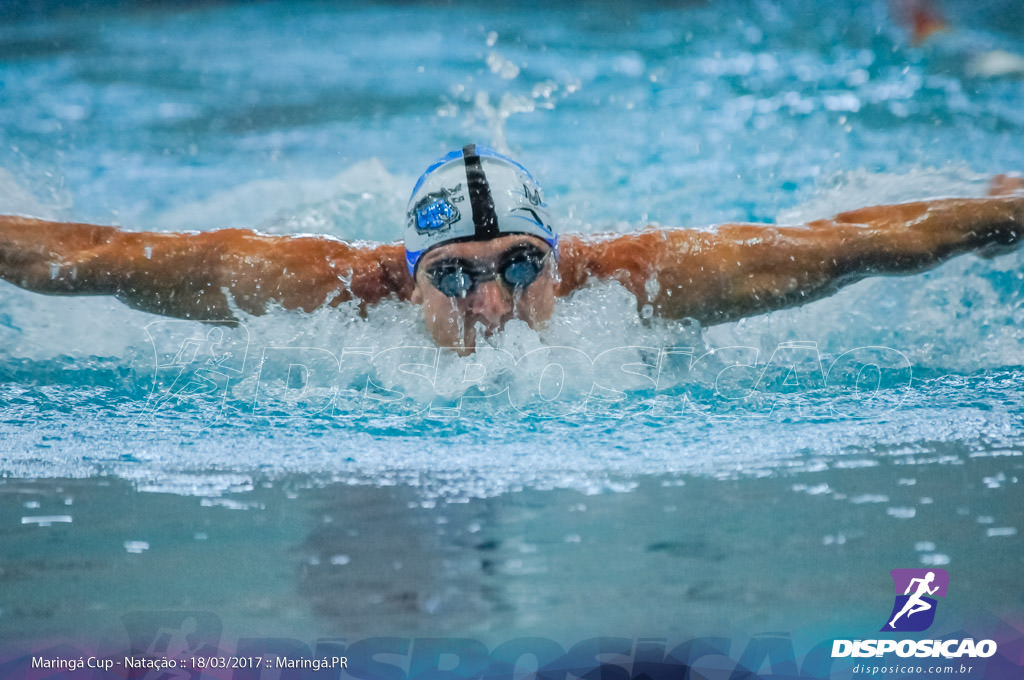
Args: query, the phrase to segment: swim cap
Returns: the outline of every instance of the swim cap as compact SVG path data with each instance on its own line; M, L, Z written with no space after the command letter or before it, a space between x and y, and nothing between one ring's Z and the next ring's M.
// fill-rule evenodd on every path
M445 156L433 163L417 181L408 205L405 233L406 258L410 274L414 274L417 262L426 251L440 244L458 240L488 240L507 234L519 233L537 236L547 242L557 254L557 238L538 184L522 165L488 148L470 144Z

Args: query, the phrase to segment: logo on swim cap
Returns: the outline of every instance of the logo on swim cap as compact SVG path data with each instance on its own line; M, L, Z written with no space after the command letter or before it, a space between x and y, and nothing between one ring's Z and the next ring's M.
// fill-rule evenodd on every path
M410 273L414 274L417 261L426 251L438 245L457 240L488 240L507 234L523 233L536 236L547 242L557 252L557 239L539 185L522 165L490 149L472 144L448 154L431 165L416 183L408 207L405 234L406 258Z
M528 184L523 185L524 194L528 201L535 206L543 205L543 201L540 195L539 188L532 190Z
M443 188L436 192L429 193L417 202L409 213L408 218L418 233L422 234L445 231L461 219L461 213L453 203L464 201L464 196L460 195L461 184L452 189Z

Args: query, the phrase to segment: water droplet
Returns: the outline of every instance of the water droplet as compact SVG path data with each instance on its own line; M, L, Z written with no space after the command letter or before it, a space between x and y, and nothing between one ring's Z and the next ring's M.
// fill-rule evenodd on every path
M986 529L986 537L1000 537L1015 536L1018 530L1014 527L994 527Z
M48 527L55 523L72 523L72 517L68 515L53 516L23 516L21 519L21 525L34 524L41 527Z

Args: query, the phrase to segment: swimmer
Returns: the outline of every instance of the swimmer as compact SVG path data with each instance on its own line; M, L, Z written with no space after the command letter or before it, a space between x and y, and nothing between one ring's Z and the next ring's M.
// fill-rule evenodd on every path
M130 232L110 227L0 215L0 278L31 291L50 294L111 295L134 308L163 315L207 321L235 319L236 312L259 316L271 306L307 311L356 300L361 314L384 299L407 300L421 306L427 331L439 345L472 353L479 338L497 333L513 318L540 329L551 316L556 297L566 296L595 280L616 280L635 296L638 308L666 318L690 318L711 325L814 301L867 276L919 272L967 251L991 253L1015 246L1024 234L1024 179L1002 175L993 180L988 198L935 200L862 208L799 226L728 224L713 230L647 228L633 233L588 236L558 235L537 181L519 163L486 148L469 145L433 163L416 184L409 202L404 244L356 245L328 237L267 235L239 228L197 233Z

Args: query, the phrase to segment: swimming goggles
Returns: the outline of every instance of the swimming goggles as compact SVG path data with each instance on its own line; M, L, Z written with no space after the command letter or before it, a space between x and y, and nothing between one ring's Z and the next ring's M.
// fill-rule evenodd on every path
M507 288L520 292L534 282L540 275L552 251L543 252L540 248L529 244L522 244L506 251L495 266L483 267L471 260L460 258L446 258L431 264L425 270L426 276L435 287L446 296L454 298L465 298L480 284L499 278Z

